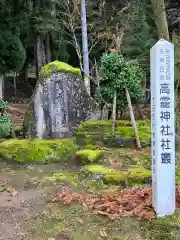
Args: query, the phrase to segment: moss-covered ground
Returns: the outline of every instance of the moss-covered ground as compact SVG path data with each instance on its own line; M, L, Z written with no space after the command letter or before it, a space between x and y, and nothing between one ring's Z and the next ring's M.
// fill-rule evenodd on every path
M0 215L1 223L0 228L1 238L10 240L14 239L39 240L61 240L65 239L82 240L93 240L97 239L118 240L176 240L180 239L180 212L178 209L172 217L160 218L151 221L147 221L124 217L115 221L110 220L106 217L99 216L82 207L78 202L73 203L67 206L57 203L52 202L53 197L62 186L71 186L77 192L85 192L100 193L105 191L113 192L125 186L120 183L118 184L111 181L104 182L103 180L95 177L87 177L81 164L69 161L65 163L59 162L48 165L41 164L21 165L17 163L13 164L0 161ZM142 167L149 171L150 167L150 150L146 149L140 152L131 149L123 148L113 149L106 151L110 154L105 154L103 166L109 167L109 164L116 171L131 166ZM127 183L128 187L135 186L146 186L150 183L137 182ZM177 171L176 183L180 186L180 171ZM180 163L180 152L177 152L177 170Z
M113 136L112 135L112 122L109 120L103 120L95 121L90 120L92 121L86 121L81 123L78 127L76 131L76 139L78 144L83 145L104 145L110 147L110 146L114 147L118 147L122 146L127 147L135 147L135 141L134 132L132 128L132 125L130 121L116 121L115 132ZM150 125L150 121L146 120L138 120L137 122L137 126L141 143L143 147L146 147L150 145L151 129Z

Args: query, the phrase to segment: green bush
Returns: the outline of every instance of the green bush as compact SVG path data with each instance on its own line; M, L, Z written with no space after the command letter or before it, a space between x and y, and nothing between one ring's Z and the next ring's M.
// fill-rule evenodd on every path
M12 133L12 127L13 129L12 121L11 117L7 115L6 111L7 109L7 102L1 99L0 100L0 138L4 138L10 136Z
M143 71L138 62L136 61L127 62L125 60L120 52L112 52L110 53L105 53L101 58L101 64L99 73L100 77L99 88L97 88L96 97L97 100L102 103L104 102L112 104L113 103L114 91L118 92L117 93L117 108L123 110L127 104L127 101L125 93L125 89L127 86L132 101L139 101L143 100L145 96L145 92L141 85L143 77Z
M4 138L10 136L11 136L13 127L11 117L9 116L0 116L0 138Z
M23 46L21 41L16 35L12 35L12 33L8 32L1 32L0 35L0 50L1 48L0 55L0 73L5 73L11 71L17 71L21 70L24 64L26 56L26 54L24 46Z

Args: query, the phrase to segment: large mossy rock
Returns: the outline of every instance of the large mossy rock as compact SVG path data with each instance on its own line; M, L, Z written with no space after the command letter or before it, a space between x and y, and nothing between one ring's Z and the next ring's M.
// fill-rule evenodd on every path
M74 68L63 62L56 61L46 65L41 69L40 74L40 78L37 84L29 106L29 108L25 115L24 124L24 133L25 137L54 138L60 138L72 136L78 124L88 119L100 119L100 113L97 109L97 105L91 98L87 93L80 73L80 69Z
M110 121L100 120L98 121L86 121L80 124L77 129L76 134L76 139L78 144L83 145L91 144L94 145L102 144L111 147L122 147L120 146L127 147L135 147L136 143L135 141L134 132L132 128L132 125L130 121L116 121L115 135L112 135L112 122ZM145 147L150 145L151 133L150 121L146 120L138 120L137 123L141 144Z
M148 170L143 167L139 166L128 166L127 169L119 170L114 169L110 167L101 165L89 165L82 169L82 172L83 174L92 176L92 178L97 178L98 176L107 183L119 184L123 183L127 184L134 183L149 183L151 180L151 170Z
M77 146L75 144L73 139L51 140L39 140L37 139L33 140L29 139L19 140L14 139L12 140L8 140L0 143L0 158L3 160L8 160L21 163L42 163L61 162L65 162L73 158L74 157L77 150Z

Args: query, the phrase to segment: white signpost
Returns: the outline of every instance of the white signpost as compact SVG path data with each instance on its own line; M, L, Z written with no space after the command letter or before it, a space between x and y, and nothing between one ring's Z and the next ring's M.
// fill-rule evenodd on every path
M150 52L151 76L151 130L152 138L151 136L152 172L152 182L153 206L156 212L157 216L164 216L173 214L175 210L175 132L174 109L174 45L171 43L163 39L161 39L153 46Z

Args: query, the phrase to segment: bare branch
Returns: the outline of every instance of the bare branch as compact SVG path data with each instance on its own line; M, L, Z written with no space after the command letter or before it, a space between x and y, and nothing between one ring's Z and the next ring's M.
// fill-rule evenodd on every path
M130 2L129 4L119 11L117 15L119 16L120 15L130 8L132 4Z

